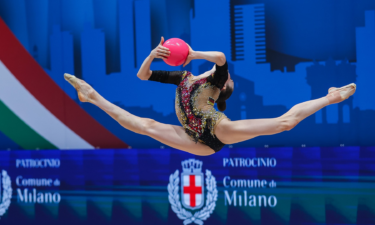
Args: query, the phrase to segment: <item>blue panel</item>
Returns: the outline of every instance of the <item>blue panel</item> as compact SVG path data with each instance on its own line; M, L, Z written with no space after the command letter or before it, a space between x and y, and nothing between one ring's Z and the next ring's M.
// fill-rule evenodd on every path
M140 67L143 61L149 54L151 50L151 37L150 4L149 0L140 0L134 2L135 24L136 49L137 53L136 55L137 65L138 69Z
M246 111L241 111L241 119L247 119Z
M327 106L326 110L327 112L327 122L333 124L339 123L338 122L338 117L339 119L338 115L339 117L338 105L336 104L332 105Z
M107 70L107 74L114 72L120 72L120 67L119 30L119 23L118 25L119 17L119 13L120 13L118 5L118 0L103 1L99 0L93 0L95 25L96 28L102 28L105 34L105 39L106 53L105 51Z
M320 110L316 112L315 115L315 122L318 124L322 123L322 110Z
M188 218L179 216L180 211L185 210L187 215L193 211L180 205L188 193L182 190L191 184L180 175L183 173L192 176L200 175L204 178L203 183L195 182L194 186L202 189L203 205L194 212L203 210L209 203L211 208L202 221L206 224L247 224L252 223L271 224L372 224L375 218L373 197L375 168L373 162L375 158L375 147L341 147L335 148L301 147L299 148L237 148L225 149L209 157L196 156L173 149L118 149L61 151L57 150L27 151L0 151L1 187L2 198L7 200L10 184L13 190L13 196L10 200L10 206L2 206L6 213L1 216L2 224L87 224L181 224ZM8 178L10 182L3 183Z
M342 109L343 111L343 122L346 123L350 123L350 109L348 105L344 105Z
M375 105L374 101L368 101L366 100L373 90L373 86L375 82L375 77L373 76L375 69L373 65L375 58L375 44L373 40L375 39L375 11L365 11L365 27L360 27L356 28L357 58L357 64L358 84L359 88L357 94L359 95L354 98L354 105L358 107L363 110L368 109L375 110Z
M82 77L88 81L91 79L99 79L99 76L106 73L105 67L106 69L105 52L105 41L104 43L105 38L104 33L99 29L93 29L92 24L86 23L84 27L83 33L81 35L82 60Z

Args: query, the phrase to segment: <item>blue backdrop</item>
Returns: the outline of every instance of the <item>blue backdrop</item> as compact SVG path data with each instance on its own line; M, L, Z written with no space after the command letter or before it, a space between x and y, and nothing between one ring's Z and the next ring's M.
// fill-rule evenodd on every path
M0 0L0 15L28 51L69 96L78 101L75 91L63 79L62 73L67 72L82 77L110 101L141 117L148 117L164 123L179 124L174 111L174 86L141 81L136 76L137 71L144 59L159 42L162 35L166 38L177 37L184 39L196 50L213 50L225 52L229 63L229 69L235 82L235 90L228 103L226 115L233 120L278 117L297 103L326 95L328 88L332 86L340 86L355 82L358 87L356 94L343 103L329 106L308 118L291 131L272 136L258 138L234 145L235 147L258 146L352 146L375 145L375 102L373 98L375 47L375 2L370 0L319 0L315 1L227 0L183 0L179 1L165 0L111 0L107 1L91 0L36 0L32 1L18 0ZM93 105L81 104L84 109L111 132L131 146L141 148L160 147L160 143L150 138L127 131ZM188 70L197 75L212 67L212 62L194 61L185 68L167 66L164 62L155 60L151 69L176 70Z
M198 216L193 220L213 224L375 224L375 199L374 195L375 153L375 145L375 104L373 89L375 82L375 0L317 0L313 1L273 0L24 0L0 0L0 16L27 50L61 88L96 120L133 149L76 150L72 151L44 150L12 150L21 147L0 132L0 149L13 149L0 152L0 224L182 224L192 218L188 213L207 212L205 220ZM358 88L355 95L342 103L329 106L303 121L291 131L271 136L260 137L244 142L232 145L209 157L198 157L163 146L153 139L126 130L95 106L79 103L74 89L63 78L63 73L67 72L82 77L110 101L141 117L148 117L164 123L179 124L174 111L175 86L138 80L136 74L143 60L160 41L160 36L182 38L198 51L223 51L226 55L236 88L227 104L226 115L233 120L279 117L297 103L326 95L329 87L356 83ZM203 206L189 211L182 189L191 181L184 180L183 173L203 179L197 186L201 187ZM164 62L156 60L152 65L153 70L188 70L197 75L211 68L213 64L202 60L194 61L185 68L167 66ZM182 162L195 158L196 171L185 171Z

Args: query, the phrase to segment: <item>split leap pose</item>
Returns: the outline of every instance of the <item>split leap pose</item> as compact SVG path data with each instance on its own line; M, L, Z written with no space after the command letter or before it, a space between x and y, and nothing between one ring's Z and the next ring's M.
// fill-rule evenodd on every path
M226 144L232 144L248 140L261 135L270 135L290 130L307 117L328 105L338 103L352 96L356 89L356 85L352 84L339 88L330 88L327 95L318 99L304 102L296 105L280 117L267 119L253 119L230 121L222 112L215 111L214 106L215 102L220 111L224 111L226 107L225 101L230 97L234 87L233 81L230 77L225 56L222 52L201 52L190 49L189 54L184 66L194 59L204 59L216 64L212 69L198 76L194 76L188 71L150 71L150 65L154 58L167 58L170 53L168 49L162 46L164 41L163 37L160 43L144 61L137 75L142 80L150 80L177 85L175 107L177 116L182 125L178 126L160 123L152 119L138 117L113 104L105 99L86 82L68 74L64 75L65 79L74 86L78 93L79 100L83 102L90 102L103 110L125 128L134 132L151 137L173 148L179 149L197 155L210 155L218 151Z

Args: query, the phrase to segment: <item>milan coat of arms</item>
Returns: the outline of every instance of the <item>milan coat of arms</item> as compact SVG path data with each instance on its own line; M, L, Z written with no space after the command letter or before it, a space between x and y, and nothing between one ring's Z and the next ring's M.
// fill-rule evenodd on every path
M0 205L0 216L4 215L8 208L9 208L11 201L12 193L11 180L9 176L5 170L3 170L1 174L2 178L2 180L0 177L0 197L2 200L1 204ZM1 196L1 183L2 185L2 190L3 188L2 195Z
M202 225L204 220L206 220L211 214L215 208L218 194L216 186L216 180L209 170L206 170L206 179L204 179L204 175L202 172L202 167L203 163L201 161L194 159L189 159L181 162L183 171L179 177L179 170L176 170L170 177L168 186L169 200L173 211L177 214L178 218L183 220L184 225L195 223L199 225ZM206 186L203 185L205 180ZM179 184L181 179L181 187ZM181 190L179 191L180 186Z

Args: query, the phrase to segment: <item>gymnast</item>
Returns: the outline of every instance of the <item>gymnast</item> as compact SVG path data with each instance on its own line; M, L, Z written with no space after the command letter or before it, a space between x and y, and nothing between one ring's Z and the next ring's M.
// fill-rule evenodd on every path
M167 58L170 54L169 49L162 46L164 41L163 36L160 43L144 61L137 75L142 80L147 80L173 84L177 85L175 104L176 114L183 127L174 125L160 123L152 119L138 117L115 105L105 99L88 84L72 75L64 74L64 78L77 90L80 101L92 103L104 111L125 128L139 134L146 135L160 142L173 148L188 152L195 155L206 156L219 151L227 144L232 144L248 140L258 136L275 134L293 129L299 122L326 106L341 102L353 95L356 89L356 84L350 84L340 88L329 88L327 96L297 104L287 112L279 117L266 119L250 119L234 121L229 120L222 112L226 109L226 101L231 95L234 89L234 83L230 76L225 55L220 52L209 52L195 51L189 46L190 50L184 66L196 59L204 59L216 64L212 69L198 76L193 75L186 71L151 71L150 66L154 58ZM221 112L216 111L214 107L215 102Z

